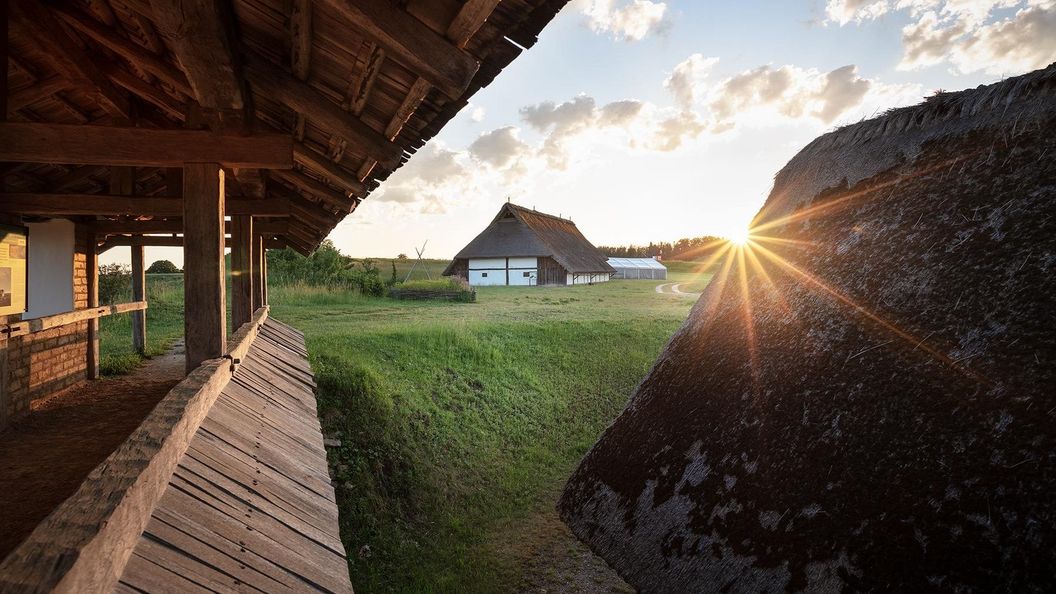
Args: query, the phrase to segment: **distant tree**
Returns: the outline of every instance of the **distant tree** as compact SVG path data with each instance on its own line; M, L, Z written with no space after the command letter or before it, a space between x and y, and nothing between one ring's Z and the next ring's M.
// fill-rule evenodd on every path
M693 238L683 238L673 243L669 242L651 242L645 246L630 245L624 246L599 246L599 250L609 257L622 257L639 258L660 256L667 260L705 261L719 248L724 244L723 240L710 236L702 236Z
M407 254L403 253L401 253L397 255L396 259L399 260L407 260L408 258Z
M182 272L173 262L166 260L157 260L150 265L146 271L149 274L167 274L180 273Z
M126 265L116 264L100 265L97 282L97 286L99 303L109 305L129 300L131 296L131 269Z

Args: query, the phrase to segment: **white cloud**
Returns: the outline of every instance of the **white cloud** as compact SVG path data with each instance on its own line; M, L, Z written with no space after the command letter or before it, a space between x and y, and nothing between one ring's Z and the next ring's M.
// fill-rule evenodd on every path
M447 204L472 188L473 180L467 157L464 152L448 150L441 143L433 142L428 144L421 149L383 185L372 200L395 203L403 205L417 205L420 212L431 213L444 212Z
M486 116L486 112L485 108L479 106L475 106L471 112L470 117L473 122L482 122Z
M621 0L618 6L616 0L578 0L576 5L580 11L588 17L588 24L595 33L611 34L615 38L627 41L639 41L651 33L662 29L665 23L664 19L667 9L666 3L647 0Z
M480 135L468 148L469 152L474 158L495 168L505 168L515 163L526 154L529 148L527 144L519 138L519 130L512 126L507 126Z
M1016 74L1043 67L1056 60L1056 0L830 0L825 8L829 20L841 25L873 19L889 11L906 11L913 20L902 29L903 55L898 68L906 70L945 64L951 65L955 72L964 74L982 71L993 75ZM999 12L1015 9L1011 15Z
M676 65L671 74L664 82L664 86L672 93L677 104L684 109L688 109L694 105L698 97L698 89L720 59L713 57L705 58L702 54L696 53L677 65Z

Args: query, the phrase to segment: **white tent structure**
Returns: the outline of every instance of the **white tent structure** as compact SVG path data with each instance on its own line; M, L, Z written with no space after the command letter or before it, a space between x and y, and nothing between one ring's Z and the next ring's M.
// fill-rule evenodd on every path
M667 268L659 261L653 258L608 258L608 264L617 270L612 279L631 279L666 280L667 276Z

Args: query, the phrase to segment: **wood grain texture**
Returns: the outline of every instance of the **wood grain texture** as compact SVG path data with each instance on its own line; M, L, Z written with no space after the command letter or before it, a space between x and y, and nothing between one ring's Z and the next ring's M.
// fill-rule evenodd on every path
M338 15L352 26L384 48L389 55L438 88L449 97L457 98L467 89L479 66L479 62L402 9L387 0L319 0L318 4L324 5L334 14Z
M7 122L0 124L0 160L63 164L67 163L130 166L180 166L188 162L217 162L229 167L290 169L293 165L292 141L288 135L262 134L247 136L220 135L198 130L163 130L123 127Z
M220 357L224 352L227 333L224 262L224 171L217 163L197 163L184 166L184 232L185 334L186 368L189 373L206 360Z
M244 215L232 216L231 235L231 284L232 288L231 305L233 327L237 328L250 321L255 308L252 296L251 266L253 247L252 242L253 236L253 217Z

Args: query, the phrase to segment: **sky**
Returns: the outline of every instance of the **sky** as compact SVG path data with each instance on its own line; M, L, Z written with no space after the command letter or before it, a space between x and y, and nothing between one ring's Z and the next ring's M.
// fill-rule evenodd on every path
M739 235L764 202L779 168L815 137L840 126L878 115L887 109L917 103L937 90L958 91L1043 67L1056 59L1056 0L775 0L771 1L651 0L572 0L541 34L538 43L513 62L431 141L385 182L329 235L341 252L358 257L393 257L426 244L425 257L449 258L482 230L506 200L571 219L595 245L639 244L705 235ZM146 259L183 260L179 249L150 248Z

